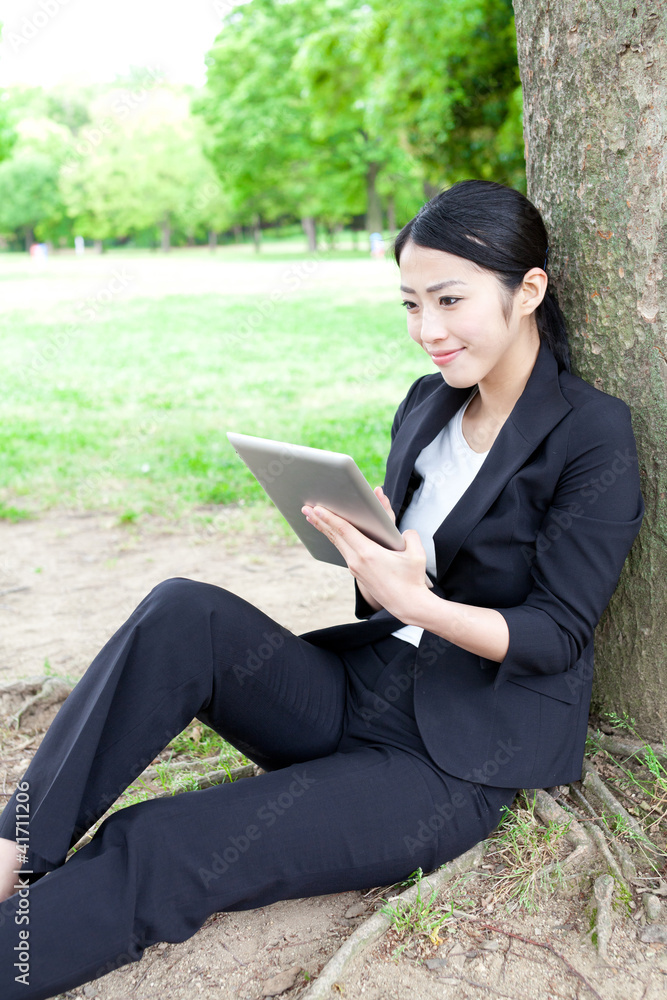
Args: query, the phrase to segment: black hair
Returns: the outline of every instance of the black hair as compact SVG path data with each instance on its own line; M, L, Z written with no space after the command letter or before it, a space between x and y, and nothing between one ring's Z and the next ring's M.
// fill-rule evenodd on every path
M405 244L410 241L419 246L443 251L466 259L487 270L494 272L506 293L503 297L503 312L508 320L514 294L521 284L525 273L533 267L540 267L547 271L548 235L539 211L523 194L502 184L478 179L456 183L427 202L413 219L404 226L394 241L394 254L397 264ZM553 294L548 287L544 297L534 314L541 341L545 342L557 360L559 369L570 371L569 348L566 321Z

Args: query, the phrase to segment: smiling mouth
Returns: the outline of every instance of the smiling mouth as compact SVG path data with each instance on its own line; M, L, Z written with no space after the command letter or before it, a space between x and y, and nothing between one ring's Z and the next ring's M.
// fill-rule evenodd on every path
M453 350L446 351L428 352L430 356L434 361L441 360L446 360L451 357L452 357L460 352L466 348L461 347Z

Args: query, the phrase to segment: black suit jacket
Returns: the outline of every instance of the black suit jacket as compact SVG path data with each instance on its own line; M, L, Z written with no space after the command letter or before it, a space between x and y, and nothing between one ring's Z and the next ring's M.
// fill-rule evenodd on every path
M580 779L593 674L593 632L614 590L644 513L634 438L628 405L559 368L550 350L543 343L526 385L471 485L434 534L436 565L435 592L446 599L499 610L509 626L509 650L501 663L487 660L425 631L417 653L414 684L415 716L430 756L447 772L479 783L507 787L547 787ZM384 487L399 521L417 482L414 461L468 398L471 388L452 388L436 372L415 381L395 415ZM356 616L365 620L308 633L304 637L318 645L340 650L374 642L402 625L384 609L374 614L357 590Z

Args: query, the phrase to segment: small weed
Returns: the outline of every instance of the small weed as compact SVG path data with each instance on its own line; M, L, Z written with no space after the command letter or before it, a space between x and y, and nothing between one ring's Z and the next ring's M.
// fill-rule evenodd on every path
M413 937L427 938L433 944L441 943L439 932L443 925L453 919L454 903L446 907L435 902L436 890L432 890L427 899L422 894L422 869L418 869L411 884L418 884L418 891L415 899L411 904L398 900L395 905L386 904L380 911L391 919L395 932L400 939L406 939L394 953L399 955Z
M535 816L534 802L523 792L512 809L506 808L494 840L497 845L497 858L502 866L501 871L488 874L496 883L499 900L505 900L507 905L514 903L530 913L538 911L540 898L554 891L563 881L562 868L558 857L561 845L569 825L550 822L544 826Z
M127 510L119 515L118 520L118 525L135 525L139 517L139 513L134 510Z
M170 770L168 761L156 765L156 773L159 781L164 791L174 796L180 792L196 790L200 779L204 777L202 773L187 771L176 771Z

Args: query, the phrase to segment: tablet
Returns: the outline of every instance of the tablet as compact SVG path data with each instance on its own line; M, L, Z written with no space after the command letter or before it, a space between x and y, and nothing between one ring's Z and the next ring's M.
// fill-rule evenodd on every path
M402 551L405 547L404 539L352 458L345 454L236 433L228 432L227 436L231 444L312 555L319 560L343 566L347 565L337 548L305 518L301 511L304 504L323 506L347 520L369 537L388 548Z

